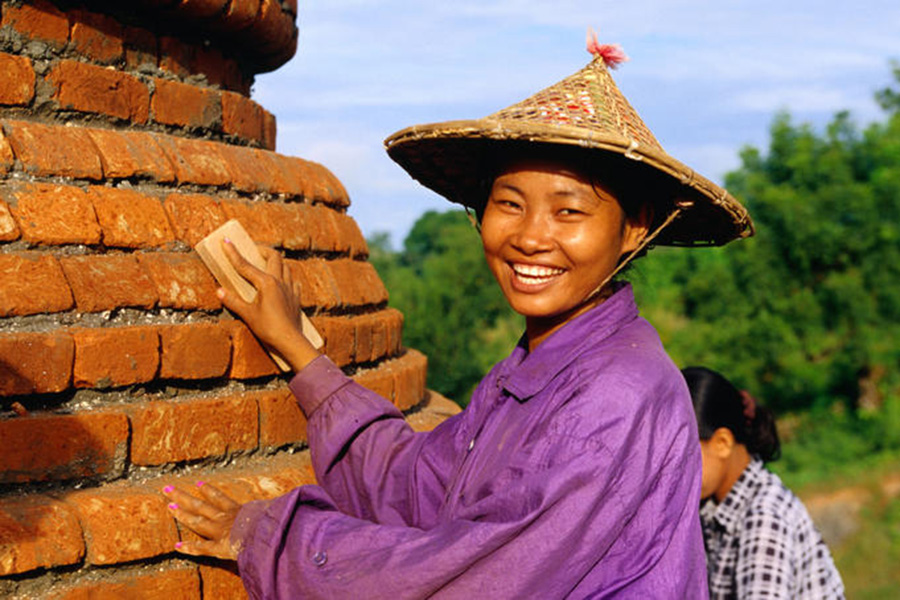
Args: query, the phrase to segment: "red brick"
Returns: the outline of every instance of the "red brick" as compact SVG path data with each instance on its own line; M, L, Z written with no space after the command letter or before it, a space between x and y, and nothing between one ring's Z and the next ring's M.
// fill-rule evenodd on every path
M125 59L126 65L132 69L136 69L145 66L151 66L155 68L157 65L157 40L155 35L148 30L137 27L126 26L123 31L125 50Z
M39 253L20 253L16 254L0 254L0 317L18 316L41 313L50 313L68 310L73 306L72 295L59 264L53 256Z
M11 105L28 105L34 96L35 80L35 74L29 59L24 57L4 53L0 53L0 72L4 73L0 83L0 104Z
M263 119L262 132L262 147L271 150L276 150L277 125L275 115L263 109L262 114Z
M174 167L177 181L184 183L191 183L203 185L224 186L230 183L230 174L227 163L217 149L218 143L201 140L191 139L159 134L155 134L155 138Z
M49 44L56 49L60 49L67 44L69 29L67 16L47 0L35 0L18 7L4 5L0 25L4 27L9 26L25 38L39 40Z
M305 284L301 290L301 305L306 306L315 306L327 309L333 309L341 305L340 290L327 261L322 259L310 259L301 261L287 260L294 272L301 271L297 279Z
M218 86L224 89L235 90L243 89L243 77L239 66L234 59L225 58L219 50L211 47L196 48L192 72L205 75L209 84L214 86Z
M21 498L7 498L0 500L0 564L0 576L8 576L43 568L51 568L79 563L84 555L84 546L80 524L74 514L61 503L45 496L33 495Z
M312 170L309 162L300 158L273 153L267 153L273 162L279 166L287 185L281 192L290 197L299 198L311 203L316 200L315 195L315 183L312 179ZM317 199L321 201L322 197Z
M72 372L74 352L74 344L70 335L54 331L53 333L20 333L0 335L0 396L18 395L60 392L68 388Z
M230 368L228 376L233 379L251 379L275 374L281 371L254 335L242 321L225 322L231 334L232 344L232 355Z
M394 399L394 374L386 365L381 365L376 369L372 369L358 372L352 377L355 381L364 387L378 394L392 403Z
M368 314L352 318L352 322L354 329L354 350L353 359L355 363L367 363L373 360L373 321Z
M156 286L139 264L134 255L106 255L61 257L59 260L74 295L77 309L87 312L96 312L121 307L133 307L152 308L157 302Z
M12 241L18 239L20 235L19 229L10 211L8 204L0 199L0 241Z
M379 305L388 302L388 292L380 278L374 266L370 262L352 261L355 281L361 295L363 304L374 305Z
M270 161L264 158L259 150L247 147L228 144L223 144L218 147L218 151L226 162L231 175L231 186L236 190L248 192L262 191L271 193L285 185L276 182L280 172L270 169Z
M262 139L263 126L262 109L259 105L246 97L235 92L225 91L221 96L223 130L227 134L232 134L248 140L258 140Z
M104 176L108 178L148 178L165 183L174 181L175 177L174 167L152 135L143 132L96 129L85 129L96 146L101 163Z
M62 109L70 109L83 112L107 115L139 124L147 123L149 115L149 91L146 85L135 77L123 72L75 61L62 59L50 71L46 79L53 85L54 90L53 97L59 104Z
M175 238L161 203L158 199L146 196L134 190L93 186L89 190L89 195L102 230L103 244L109 247L122 247L133 248L166 246L174 242Z
M151 102L151 108L155 122L184 127L200 127L209 128L218 120L220 111L219 92L196 86L154 78L155 89Z
M383 312L379 312L368 315L370 321L369 326L371 330L372 344L372 352L370 360L376 360L388 355L388 342L389 336L388 331L390 315Z
M275 231L282 247L292 250L305 250L310 248L311 244L308 223L308 206L297 203L286 203L272 202L266 204L263 211L263 216Z
M181 0L178 6L179 15L195 18L206 18L219 16L228 2L228 0Z
M164 36L159 38L158 42L159 48L159 66L163 71L167 71L179 76L185 77L191 74L190 69L193 58L193 47L188 45L173 37Z
M348 215L341 213L334 213L334 220L336 232L337 244L337 250L341 252L347 252L351 257L358 258L366 258L368 255L368 249L366 241L356 221Z
M11 147L1 127L0 130L0 175L7 173L14 163L15 157Z
M389 308L381 312L385 315L387 355L393 356L399 354L402 348L403 313L393 308Z
M258 393L256 397L259 408L259 443L260 447L274 448L306 441L306 419L290 389L284 388L279 390L262 392Z
M159 327L162 353L159 377L163 378L198 379L217 377L224 375L229 365L231 353L231 344L228 330L215 323L203 322Z
M241 503L259 499L271 499L285 494L298 486L316 483L308 452L299 455L289 456L289 461L273 459L262 468L258 467L243 470L226 476L216 475L209 477L208 481L236 500Z
M227 221L225 214L217 201L209 196L198 194L171 194L166 198L164 205L177 238L193 247L197 242Z
M174 545L179 539L174 519L163 494L139 488L119 488L102 490L96 489L66 493L61 499L76 512L82 525L86 546L86 561L93 565L109 565L154 557L172 552Z
M352 363L355 350L355 326L348 317L311 317L311 321L320 333L324 340L323 352L338 366L345 366Z
M236 566L229 569L227 565L215 566L199 565L199 571L204 598L215 599L213 598L241 600L249 598L240 577L236 570Z
M196 254L166 253L140 253L138 257L139 262L155 283L159 299L158 306L179 309L217 310L222 307L216 293L218 286L206 267Z
M335 260L329 262L328 265L338 286L339 291L338 293L344 306L357 306L365 304L368 297L367 290L359 284L363 283L357 279L360 270L357 265L358 261L348 260Z
M241 596L202 596L196 566L157 569L149 573L142 571L131 573L117 571L113 574L106 574L102 580L86 579L79 582L68 579L48 592L45 600L158 600L162 598L169 600L199 600L203 597L208 598L241 598ZM201 567L211 570L215 567ZM215 589L229 589L223 586Z
M73 382L76 387L107 388L151 381L155 377L159 364L159 339L156 328L146 326L91 329L77 329L72 331L75 344L75 356L73 372Z
M86 192L78 187L41 183L24 183L0 189L9 202L12 214L18 224L24 239L32 244L98 244L101 238L101 233L92 204Z
M114 19L105 15L76 9L69 12L71 23L70 42L77 53L99 63L110 64L122 58L124 53L123 39L124 35L123 26Z
M108 412L91 412L65 415L50 414L0 420L0 453L3 457L3 468L0 472L0 483L6 484L70 479L121 474L127 449L128 423L124 414Z
M140 465L155 465L214 457L223 457L231 453L255 449L258 443L258 410L256 402L243 396L181 401L156 401L129 407L132 412L132 463Z
M4 121L3 127L16 158L20 161L25 172L37 176L51 176L98 180L102 179L102 169L100 160L90 139L85 130L79 127L68 127L57 125L46 125L32 122L14 121Z
M394 383L395 391L395 405L401 410L405 410L421 402L425 393L425 381L427 370L427 360L425 356L414 350L408 350L406 354L392 365L395 379Z
M240 34L257 42L257 52L267 54L275 54L287 47L295 33L294 18L283 11L281 0L262 0L260 4L260 12L252 26Z
M306 213L308 217L308 223L311 240L311 249L332 252L338 251L341 246L336 220L336 214L332 209L322 205L308 206Z
M223 200L221 206L227 218L239 220L255 243L275 246L281 244L282 240L279 230L270 219L266 218L268 212L266 203L262 201L250 202Z

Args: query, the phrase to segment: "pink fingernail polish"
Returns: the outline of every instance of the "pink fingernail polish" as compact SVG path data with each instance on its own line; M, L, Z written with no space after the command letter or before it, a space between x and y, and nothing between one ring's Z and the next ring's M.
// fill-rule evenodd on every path
M228 238L227 236L223 238L223 241L228 244L230 244L232 243L229 237Z
M176 549L180 549L183 545L183 542L180 541L175 543L175 547Z
M173 487L175 486L169 485L163 488L163 492L167 494L172 492L175 488Z
M201 481L198 481L196 484L196 485L198 488L204 485L205 482Z
M170 503L169 505L168 503L168 508L172 510L177 510L179 507L179 505L175 503Z

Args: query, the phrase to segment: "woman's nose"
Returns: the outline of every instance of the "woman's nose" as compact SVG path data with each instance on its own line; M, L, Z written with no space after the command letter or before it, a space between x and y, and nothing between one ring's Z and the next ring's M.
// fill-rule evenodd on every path
M524 253L531 254L547 250L552 246L552 235L551 228L548 222L537 213L526 214L520 222L513 237L512 242L515 247Z

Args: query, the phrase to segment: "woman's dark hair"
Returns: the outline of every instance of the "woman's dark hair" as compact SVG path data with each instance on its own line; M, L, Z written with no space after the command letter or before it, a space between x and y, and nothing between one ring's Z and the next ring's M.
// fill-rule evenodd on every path
M732 383L719 373L704 367L689 367L682 370L682 374L687 382L698 424L699 436L702 441L710 439L716 430L723 427L731 431L736 441L746 446L751 455L755 455L765 462L776 460L780 455L780 445L774 415L768 408L754 403L754 407L745 408L744 396Z

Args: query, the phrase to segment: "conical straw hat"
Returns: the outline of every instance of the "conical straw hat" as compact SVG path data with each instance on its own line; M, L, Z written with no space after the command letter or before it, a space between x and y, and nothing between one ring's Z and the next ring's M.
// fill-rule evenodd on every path
M482 119L454 121L413 126L395 133L385 140L387 151L413 178L451 201L473 208L484 203L495 160L513 151L538 144L582 148L587 163L600 181L616 180L615 190L628 190L640 199L654 202L655 224L660 225L668 218L671 222L658 233L653 243L660 245L719 245L753 234L752 221L745 208L725 190L668 155L617 87L609 72L609 67L602 53L598 53L586 68L520 102Z

